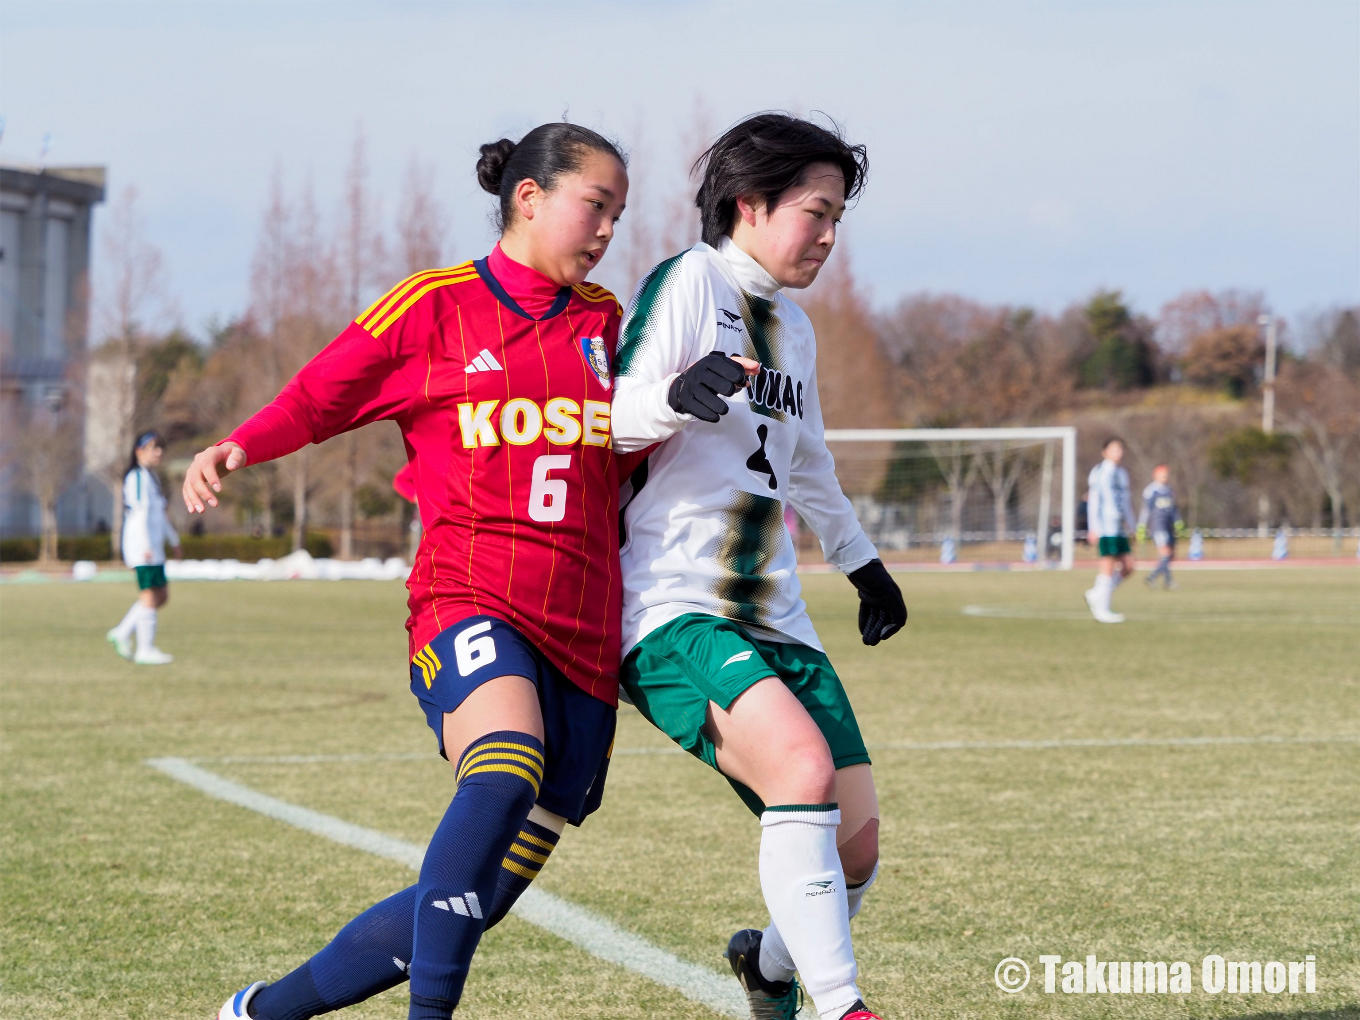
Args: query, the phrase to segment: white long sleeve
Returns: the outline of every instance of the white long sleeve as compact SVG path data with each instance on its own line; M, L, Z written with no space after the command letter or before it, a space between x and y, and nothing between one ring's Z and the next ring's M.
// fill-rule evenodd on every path
M615 451L629 453L669 439L694 419L671 408L667 400L671 384L677 375L715 348L717 327L710 322L716 314L710 280L680 255L657 266L639 285L620 330L620 348L614 365L615 385L611 411L611 431Z
M825 443L824 428L814 366L805 403L806 407L791 465L788 499L820 540L825 559L844 573L850 573L878 557L878 552L865 533L835 474L834 460Z

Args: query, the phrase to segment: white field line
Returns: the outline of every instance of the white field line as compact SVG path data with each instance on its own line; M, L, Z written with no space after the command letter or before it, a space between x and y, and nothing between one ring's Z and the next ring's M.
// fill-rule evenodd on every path
M1277 735L1144 738L1082 738L998 741L879 742L866 744L869 750L937 751L942 750L1028 750L1035 749L1271 745L1314 745L1360 743L1360 735L1342 734L1326 736L1281 736ZM159 762L195 762L229 764L277 764L288 765L339 762L355 762L439 760L436 755L424 753L377 753L363 754L268 756L237 756L155 759L148 763L161 769ZM685 751L676 745L647 747L615 748L613 756L683 755ZM230 783L218 777L217 782Z
M511 910L516 916L575 945L596 957L622 966L731 1018L747 1017L747 1005L734 980L688 962L580 907L531 885ZM180 757L149 759L146 763L168 776L217 799L240 806L337 843L420 870L425 848L270 796L210 772Z
M920 751L943 750L982 750L1147 747L1314 744L1360 743L1360 734L1309 737L1267 736L1228 736L1149 738L1106 738L996 741L891 742L868 744L870 750L905 750Z
M1230 612L1210 613L1180 612L1144 612L1136 610L1126 615L1129 622L1182 623L1199 624L1240 624L1269 623L1316 624L1353 623L1355 616L1268 614L1234 614ZM1089 621L1091 617L1089 610L1076 609L1045 609L1016 606L965 605L959 610L962 615L983 618L1045 620Z

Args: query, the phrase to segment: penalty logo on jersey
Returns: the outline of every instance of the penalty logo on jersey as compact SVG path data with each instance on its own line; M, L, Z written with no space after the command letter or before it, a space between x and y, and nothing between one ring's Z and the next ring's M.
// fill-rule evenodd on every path
M603 387L609 389L611 385L611 374L603 336L581 337L579 342L583 357Z

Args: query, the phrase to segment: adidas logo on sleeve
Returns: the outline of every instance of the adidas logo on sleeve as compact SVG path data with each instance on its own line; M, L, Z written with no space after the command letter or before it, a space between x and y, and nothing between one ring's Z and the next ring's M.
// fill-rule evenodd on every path
M465 374L474 374L481 372L503 371L503 367L494 357L488 349L483 348L465 368Z

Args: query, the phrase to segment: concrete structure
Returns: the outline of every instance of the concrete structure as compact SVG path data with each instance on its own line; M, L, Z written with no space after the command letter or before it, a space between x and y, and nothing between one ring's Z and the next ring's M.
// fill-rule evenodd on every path
M23 488L12 455L15 441L35 415L82 417L85 357L89 324L89 282L92 206L104 200L104 168L0 165L0 535L35 535L39 529L39 507ZM58 513L63 532L88 531L101 519L110 520L111 501L106 489L81 481L63 496Z

